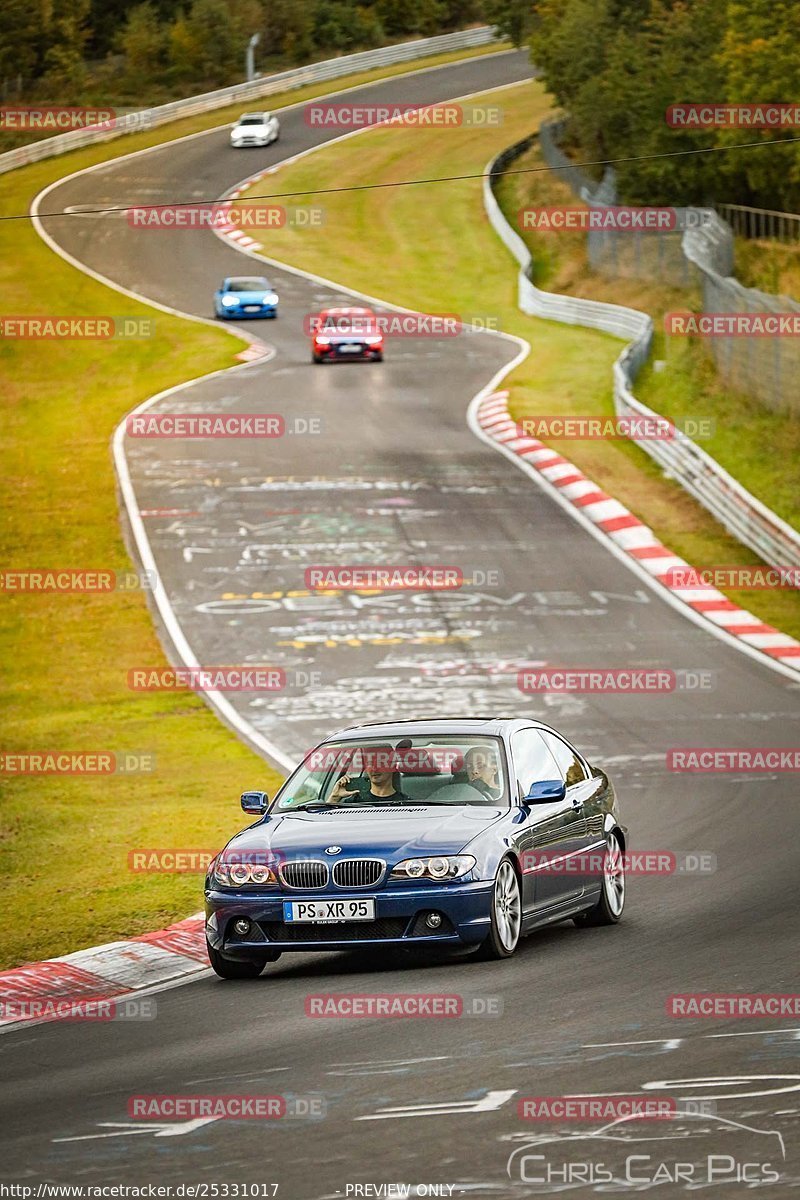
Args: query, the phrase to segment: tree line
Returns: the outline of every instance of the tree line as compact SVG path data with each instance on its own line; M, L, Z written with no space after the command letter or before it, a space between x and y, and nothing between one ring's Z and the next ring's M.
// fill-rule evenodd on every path
M789 141L800 136L800 124L779 130L671 128L664 115L671 105L691 103L793 103L800 111L800 3L796 0L540 0L533 6L524 6L532 58L542 71L545 84L569 115L568 136L575 157L587 161L642 157L616 165L620 196L631 203L684 205L724 201L794 212L800 211L800 146ZM648 157L717 147L732 147L727 151L668 157ZM734 149L748 142L764 143L776 138L788 144Z
M128 0L2 0L0 7L0 87L3 99L71 104L116 102L145 106L178 96L229 85L243 79L245 49L252 34L260 34L256 65L261 74L418 36L434 36L487 20L498 0L147 0L132 5Z

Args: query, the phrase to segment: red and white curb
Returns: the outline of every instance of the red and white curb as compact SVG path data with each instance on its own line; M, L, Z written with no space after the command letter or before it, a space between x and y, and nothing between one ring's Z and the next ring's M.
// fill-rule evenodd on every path
M257 251L263 249L262 244L248 234L238 225L231 221L221 224L214 224L213 231L223 239L232 241L237 247ZM249 178L232 191L228 192L220 203L220 207L229 213L232 208L234 200L238 199L246 189L252 186L266 175L273 172L275 168L270 168Z
M0 1031L16 1026L61 1019L79 1019L80 1005L89 1002L121 1000L139 991L178 981L208 968L203 915L199 914L159 930L126 940L112 942L41 962L29 964L0 973Z
M722 631L773 662L777 661L800 674L800 642L763 622L755 615L737 605L716 588L678 586L667 582L669 574L677 568L691 570L689 564L662 544L649 528L617 500L605 492L567 459L535 438L521 435L508 410L508 391L498 391L484 398L477 409L477 421L484 433L535 469L543 479L611 541L619 549L690 610L713 626L716 633Z

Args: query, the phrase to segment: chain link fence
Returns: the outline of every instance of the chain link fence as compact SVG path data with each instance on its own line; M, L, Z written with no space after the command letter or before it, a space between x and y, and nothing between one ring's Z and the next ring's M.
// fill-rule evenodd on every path
M800 302L743 286L734 276L734 237L732 227L712 209L682 208L682 229L635 231L615 229L590 229L587 233L587 255L592 268L609 276L653 280L681 288L695 288L700 292L702 314L800 314ZM746 322L739 322L742 331L729 336L708 336L703 339L721 377L776 411L800 413L800 335L747 332ZM612 169L607 169L601 182L593 181L582 168L573 166L559 145L566 122L562 118L543 123L539 134L543 158L559 178L590 208L601 209L617 203L616 182ZM777 218L791 215L775 213L775 227L787 241L791 232L789 219L780 225ZM756 210L741 210L741 220L746 221L748 212L753 223ZM768 228L768 222L763 218L751 228Z

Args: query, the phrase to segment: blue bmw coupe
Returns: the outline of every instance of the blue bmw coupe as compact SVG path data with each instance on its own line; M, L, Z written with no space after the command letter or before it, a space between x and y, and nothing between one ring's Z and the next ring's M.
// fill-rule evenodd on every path
M512 955L521 937L542 926L570 918L581 926L617 924L624 909L627 836L610 779L553 729L530 719L461 718L364 725L343 730L310 751L271 802L263 791L247 792L240 799L244 810L260 819L233 838L211 863L205 885L206 932L210 965L223 978L253 978L284 952L429 946L473 948L484 958L501 959Z

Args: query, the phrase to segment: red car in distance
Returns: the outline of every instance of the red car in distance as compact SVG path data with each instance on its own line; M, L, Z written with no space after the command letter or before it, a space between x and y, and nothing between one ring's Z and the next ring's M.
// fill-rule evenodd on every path
M353 359L379 361L383 360L384 340L375 312L365 307L338 307L324 310L313 317L311 322L312 360L316 363Z

